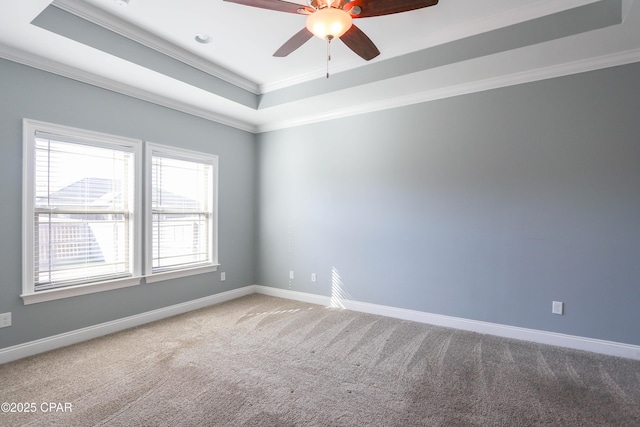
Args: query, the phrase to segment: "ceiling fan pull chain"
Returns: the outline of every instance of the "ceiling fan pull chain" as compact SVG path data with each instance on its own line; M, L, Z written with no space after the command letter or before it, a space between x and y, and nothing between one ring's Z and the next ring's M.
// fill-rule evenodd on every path
M329 76L329 61L331 60L330 45L331 41L333 38L333 36L329 35L328 34L326 38L327 42L327 66L326 77L328 80Z

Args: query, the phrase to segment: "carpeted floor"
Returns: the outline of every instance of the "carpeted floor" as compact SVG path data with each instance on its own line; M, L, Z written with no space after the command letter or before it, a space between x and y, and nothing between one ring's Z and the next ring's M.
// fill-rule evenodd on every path
M335 426L607 426L640 426L640 362L518 341L258 295L254 295L0 366L0 402L23 403L22 408L35 408L35 413L0 413L0 425L85 426Z

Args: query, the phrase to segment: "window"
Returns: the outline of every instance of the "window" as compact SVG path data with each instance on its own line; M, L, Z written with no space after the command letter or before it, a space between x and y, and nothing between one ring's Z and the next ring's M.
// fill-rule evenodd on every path
M137 215L139 203L136 198L141 147L141 142L72 128L25 120L24 124L23 227L23 294L27 296L52 290L96 283L101 291L139 283L140 269L137 255L140 229ZM73 295L87 292L76 289L59 295Z
M147 246L147 282L154 281L154 277L164 277L166 273L178 271L183 273L189 271L198 273L203 269L209 269L217 265L217 248L215 232L217 221L215 215L217 187L217 156L203 154L150 143L147 143L146 166L151 177L147 197L147 211L151 213L146 226Z
M27 304L140 284L143 271L149 282L217 270L217 156L199 153L148 143L144 161L141 141L24 119L23 220L23 300ZM142 209L144 182L146 190L146 210ZM146 233L146 240L141 239L143 228Z

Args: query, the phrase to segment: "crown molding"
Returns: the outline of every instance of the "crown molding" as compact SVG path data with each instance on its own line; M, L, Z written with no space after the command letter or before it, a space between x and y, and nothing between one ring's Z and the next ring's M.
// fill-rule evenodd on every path
M637 62L640 62L640 48L538 69L448 87L370 103L335 110L325 113L301 117L291 120L276 121L257 125L249 122L240 120L181 102L89 73L0 44L0 57L35 68L96 86L209 120L252 133L261 133L310 124L415 104L536 81L585 72Z
M640 62L640 49L636 49L538 69L434 90L417 93L411 95L364 104L299 118L267 123L258 125L213 112L146 91L75 69L71 67L32 55L0 44L0 57L29 66L136 98L212 121L252 133L261 133L337 119L462 95L579 73L637 62Z
M408 95L331 111L323 114L319 114L288 120L264 124L256 126L256 133L261 133L326 121L410 105L489 90L575 74L628 64L640 61L640 49L629 50L582 60L502 76Z
M164 96L92 74L81 70L10 47L0 43L0 57L18 63L98 87L175 110L252 133L256 133L257 129L253 124L224 115Z
M152 33L135 26L113 15L107 13L79 0L54 0L52 5L92 23L136 42L211 75L257 95L260 89L259 85L227 69L217 65L185 50Z

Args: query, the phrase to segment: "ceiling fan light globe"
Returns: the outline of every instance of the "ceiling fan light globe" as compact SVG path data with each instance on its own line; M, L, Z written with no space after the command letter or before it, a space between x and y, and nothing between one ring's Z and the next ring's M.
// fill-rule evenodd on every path
M352 26L352 17L346 12L340 9L329 7L318 10L307 17L306 24L307 29L317 37L325 39L329 36L336 38L341 36Z

